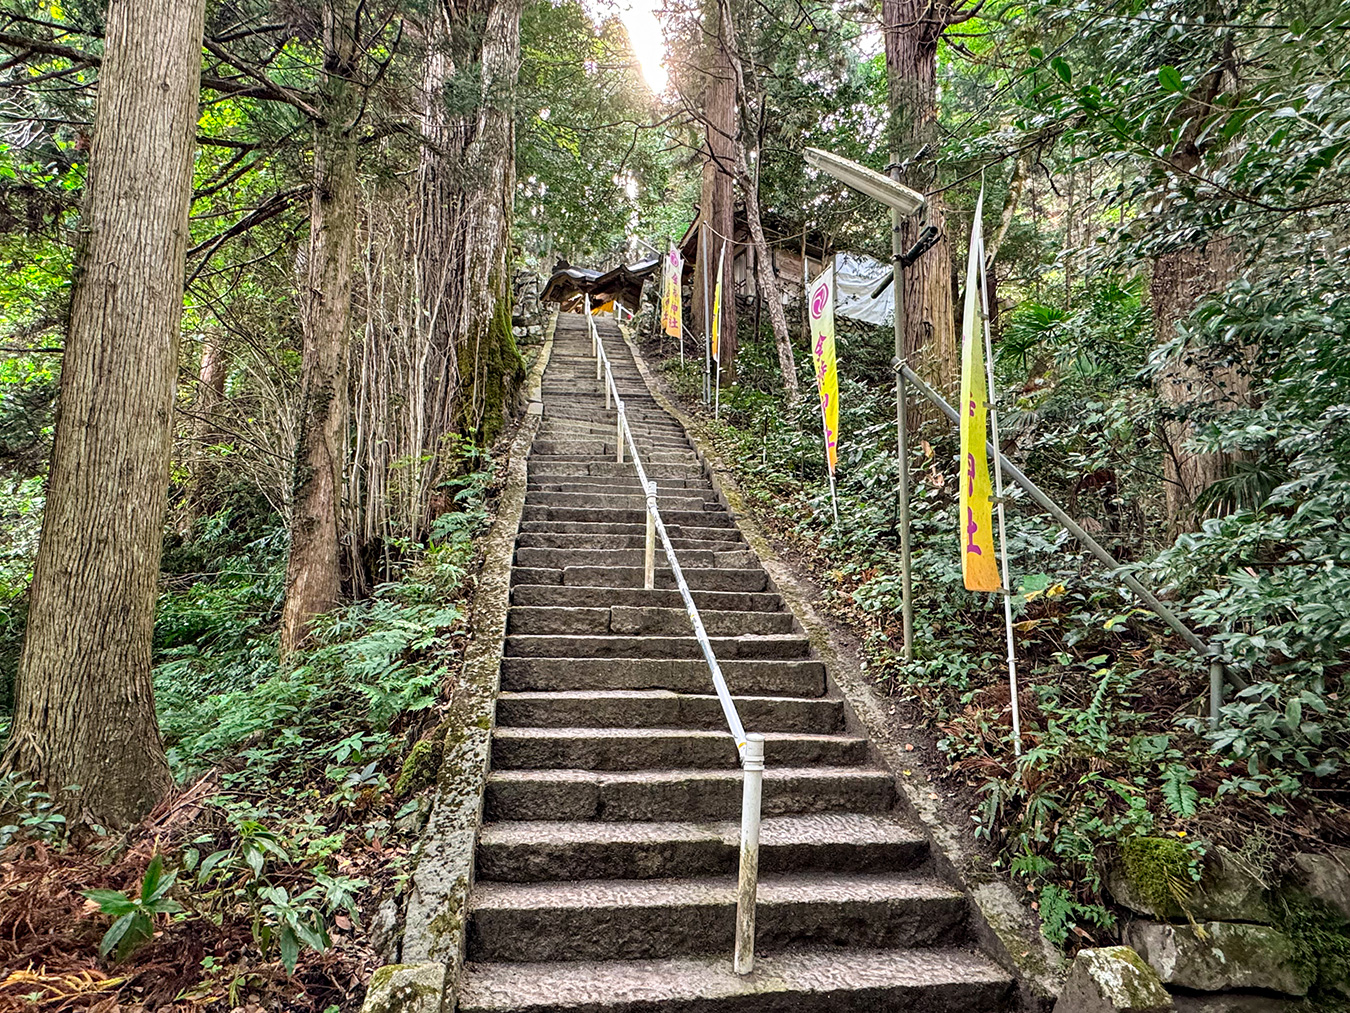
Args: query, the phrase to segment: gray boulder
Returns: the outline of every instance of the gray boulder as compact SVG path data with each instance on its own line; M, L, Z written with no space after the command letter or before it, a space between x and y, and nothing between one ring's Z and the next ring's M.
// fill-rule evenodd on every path
M1299 886L1311 896L1339 910L1346 918L1350 920L1350 851L1338 850L1330 854L1312 854L1300 853L1293 856L1296 880Z
M1191 926L1141 921L1128 925L1124 938L1157 972L1164 983L1204 992L1222 991L1232 989L1259 989L1296 996L1306 995L1313 982L1310 970L1297 960L1294 943L1284 934L1269 926L1211 921L1199 925L1203 938Z
M1156 971L1147 964L1136 951L1126 946L1081 950L1074 959L1053 1013L1171 1013L1175 1008Z
M1268 905L1265 885L1252 874L1238 857L1226 849L1216 848L1207 854L1203 875L1189 904L1191 916L1199 920L1207 920L1269 924L1273 919ZM1161 912L1153 911L1129 882L1122 867L1114 866L1107 871L1106 886L1116 902L1132 911L1151 917L1182 919L1186 914L1174 905Z

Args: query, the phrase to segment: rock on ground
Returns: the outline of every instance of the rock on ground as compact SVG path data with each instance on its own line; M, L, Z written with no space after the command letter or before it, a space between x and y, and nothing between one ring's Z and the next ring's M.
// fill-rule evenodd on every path
M1156 972L1129 946L1116 946L1081 950L1075 957L1053 1013L1169 1013L1174 1010L1173 1002Z
M1268 926L1210 921L1199 925L1203 938L1191 926L1142 921L1133 923L1125 930L1125 939L1158 973L1164 983L1205 992L1245 989L1259 989L1297 996L1306 995L1312 983L1308 970L1297 961L1294 943L1286 935Z

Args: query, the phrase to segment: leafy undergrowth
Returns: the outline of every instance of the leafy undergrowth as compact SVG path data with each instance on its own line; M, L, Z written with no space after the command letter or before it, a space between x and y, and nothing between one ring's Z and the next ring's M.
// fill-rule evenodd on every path
M1071 948L1109 941L1118 923L1102 878L1127 841L1167 836L1185 847L1193 879L1207 848L1219 844L1241 852L1245 865L1275 881L1288 854L1350 843L1350 720L1339 702L1350 658L1350 616L1344 605L1350 534L1343 521L1350 484L1334 405L1321 418L1305 404L1297 415L1272 395L1259 412L1229 420L1239 440L1260 429L1283 480L1215 509L1199 530L1166 544L1149 491L1129 470L1159 465L1149 448L1148 395L1127 375L1099 398L1062 376L1060 391L1015 373L1003 383L1025 391L1003 416L1023 465L1214 644L1251 688L1228 698L1218 731L1208 728L1208 666L1018 490L1009 490L1008 519L1023 755L1014 756L1001 598L964 591L957 548L957 445L945 421L925 420L911 446L915 659L903 663L893 387L854 381L888 344L846 324L841 334L841 427L837 525L823 468L819 409L808 373L795 417L759 375L773 345L741 338L742 384L723 388L719 424L699 404L697 367L664 362L665 379L734 472L757 518L821 590L821 608L859 634L870 679L934 734L951 796L968 799L973 832L989 841L995 862L1039 911L1046 937ZM1338 330L1303 332L1291 340L1334 347Z
M410 875L410 850L431 801L399 785L400 768L418 740L435 734L441 712L453 700L468 623L467 608L493 484L490 467L455 481L457 510L438 519L430 543L407 555L394 581L378 586L371 597L320 618L311 644L283 670L276 656L286 538L268 512L236 504L201 523L193 539L169 547L156 633L156 702L169 759L180 788L131 833L118 837L69 834L52 798L12 777L0 786L6 825L0 835L0 1008L34 1010L257 1010L334 1011L359 1009L369 974L383 959L392 925L388 915Z

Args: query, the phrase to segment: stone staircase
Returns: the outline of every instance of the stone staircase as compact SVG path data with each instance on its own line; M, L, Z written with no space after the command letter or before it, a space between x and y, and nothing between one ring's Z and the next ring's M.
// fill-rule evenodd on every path
M741 784L737 755L673 579L658 546L655 590L642 590L645 505L631 463L615 463L615 413L606 410L583 317L561 315L542 389L544 416L529 459L529 486L515 551L509 619L458 1008L463 1013L586 1011L737 1013L909 1010L979 1013L1016 1009L1016 990L1008 974L973 948L967 898L932 872L927 837L898 809L893 774L881 766L758 562L716 496L680 426L652 399L612 321L599 324L649 477L658 483L661 512L745 725L767 737L755 974L742 978L731 973Z

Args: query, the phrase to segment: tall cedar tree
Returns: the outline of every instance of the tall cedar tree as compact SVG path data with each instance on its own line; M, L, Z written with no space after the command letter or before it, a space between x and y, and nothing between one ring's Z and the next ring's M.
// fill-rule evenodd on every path
M77 784L82 818L110 827L131 824L150 810L172 785L155 715L151 670L152 637L166 507L200 75L205 0L112 0L109 6L85 209L61 380L60 412L29 607L27 632L15 688L15 709L6 765L35 777L54 790Z

